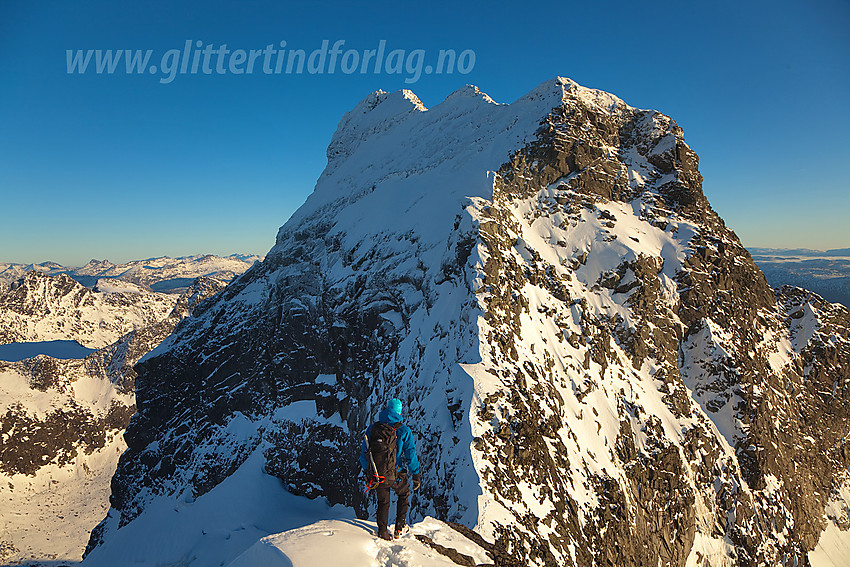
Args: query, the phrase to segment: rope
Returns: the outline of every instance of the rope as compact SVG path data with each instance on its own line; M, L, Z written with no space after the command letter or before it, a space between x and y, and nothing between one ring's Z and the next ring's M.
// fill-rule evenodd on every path
M385 477L378 475L373 475L369 477L367 486L365 490L364 489L364 494L368 493L369 490L376 487L385 481Z

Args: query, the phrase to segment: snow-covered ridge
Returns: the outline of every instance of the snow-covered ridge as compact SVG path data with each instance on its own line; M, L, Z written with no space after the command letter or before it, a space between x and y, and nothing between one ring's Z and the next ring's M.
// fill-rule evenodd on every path
M451 550L470 559L476 564L492 564L493 560L486 550L443 522L428 517L414 524L408 533L391 543L375 538L376 523L357 519L351 510L340 506L330 507L320 500L312 501L285 493L276 479L263 472L262 447L251 455L240 469L212 490L196 499L187 494L172 506L153 506L140 521L146 533L157 535L157 546L143 545L138 540L139 528L117 531L118 545L96 549L85 561L85 565L170 565L181 562L187 565L225 565L229 567L310 567L321 565L340 567L392 566L399 567L446 567L457 565L437 549Z
M472 565L493 565L493 559L485 550L444 523L429 517L413 525L408 533L389 543L375 537L376 527L375 522L351 518L331 520L323 519L306 526L265 537L235 559L227 567L312 567L318 565L333 565L337 567L365 567L390 565L396 567L455 567L461 561L471 561Z
M308 200L282 228L264 264L242 276L138 365L140 410L126 433L128 445L113 482L112 510L91 537L92 566L120 556L127 540L158 537L157 513L202 499L259 464L283 486L269 485L275 499L287 492L351 507L362 516L373 509L356 482L358 438L388 397L400 397L419 446L424 482L412 505L413 520L428 516L452 520L474 529L521 565L801 564L820 538L826 501L850 459L838 449L850 406L850 313L799 290L775 291L702 194L698 160L675 121L659 113L630 107L617 98L557 77L510 104L496 104L471 87L426 110L411 93L374 93L343 118L329 148L329 163ZM237 514L254 535L274 533L264 513L245 509ZM176 562L195 548L176 544L166 560Z

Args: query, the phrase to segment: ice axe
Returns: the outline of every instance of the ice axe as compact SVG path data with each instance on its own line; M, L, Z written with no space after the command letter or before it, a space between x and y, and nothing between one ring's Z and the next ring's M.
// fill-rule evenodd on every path
M376 464L372 455L368 437L365 433L364 436L367 446L367 452L370 462L372 466L373 474L368 480L367 486L364 492L365 495L369 490L378 485L384 482L385 477L379 475Z

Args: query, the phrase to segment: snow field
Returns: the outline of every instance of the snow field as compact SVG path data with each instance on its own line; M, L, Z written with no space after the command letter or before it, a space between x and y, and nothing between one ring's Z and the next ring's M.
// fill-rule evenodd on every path
M412 525L409 533L395 542L386 542L377 538L375 522L355 519L351 510L340 506L328 507L322 499L313 500L294 496L285 491L278 480L264 473L263 447L259 447L235 473L208 493L195 499L187 495L176 500L156 499L130 526L116 531L106 543L93 551L81 565L87 567L129 565L157 567L163 565L257 567L332 565L340 567L354 566L441 567L455 564L415 538L416 534L425 535L436 543L473 557L480 563L490 562L485 551L442 522L429 518Z
M91 531L106 514L109 507L110 483L120 455L126 447L121 436L117 434L104 447L88 456L80 452L74 462L64 467L49 465L40 468L34 476L20 474L0 476L0 540L13 544L17 551L5 557L0 554L0 560L27 561L76 562L80 561Z
M376 537L376 526L374 522L354 519L321 520L307 526L263 538L232 562L227 567L312 567L318 565L332 565L336 567L448 567L458 565L415 537L423 534L439 545L455 550L474 559L477 564L493 563L485 551L443 523L429 517L411 526L409 533L394 541L385 541Z

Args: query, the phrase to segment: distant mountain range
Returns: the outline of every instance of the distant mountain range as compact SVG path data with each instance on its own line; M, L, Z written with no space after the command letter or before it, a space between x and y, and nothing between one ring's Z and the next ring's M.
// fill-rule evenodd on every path
M775 248L749 247L748 250L752 255L777 256L787 257L792 256L825 257L823 256L841 256L850 257L850 248L832 249L824 251L804 248L791 249Z
M0 291L0 344L64 340L76 341L88 348L99 349L113 343L129 332L149 326L165 318L174 308L179 295L153 292L128 282L120 282L120 286L108 285L116 280L102 280L103 288L89 289L65 274L51 276L35 271L27 272L10 290Z
M200 277L180 295L138 290L99 292L87 289L64 274L49 276L31 270L14 290L0 294L0 487L0 565L62 565L78 559L93 527L108 510L109 485L120 454L127 448L122 434L135 410L135 362L162 341L182 319L191 316L196 307L226 286L222 281ZM66 341L50 340L50 355L5 357L10 349L25 352L44 345L44 340L58 338ZM83 355L56 356L57 347L74 345L72 339L98 348L93 352L78 346ZM34 342L5 344L22 338Z
M0 263L0 480L0 565L55 565L78 560L94 525L107 513L110 482L120 454L127 448L122 434L135 410L135 362L170 334L176 325L207 299L222 290L229 281L251 267L261 257L250 255L217 256L202 255L179 258L158 258L119 264L94 259L81 268L68 268L56 263L28 264Z
M825 251L801 249L750 248L748 249L757 265L761 268L770 284L775 287L790 285L812 290L831 302L850 306L850 248L834 249Z
M92 259L82 267L70 268L54 262L46 262L39 264L21 264L0 262L0 290L8 289L27 272L35 271L48 275L65 274L87 287L94 287L97 281L103 279L117 279L146 287L154 291L180 293L186 290L197 277L206 277L227 282L243 272L256 262L262 260L262 256L247 254L235 254L224 257L211 255L198 255L175 258L161 257L115 264L107 260Z

